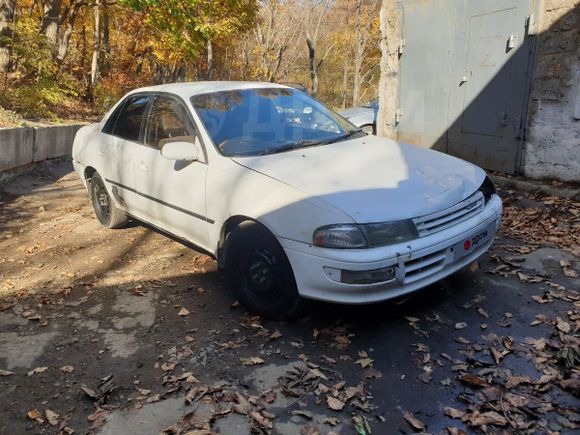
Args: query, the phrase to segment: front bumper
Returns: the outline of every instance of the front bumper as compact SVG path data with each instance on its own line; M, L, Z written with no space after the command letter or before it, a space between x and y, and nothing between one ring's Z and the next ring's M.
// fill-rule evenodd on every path
M452 227L425 237L401 244L369 249L351 250L341 250L321 248L285 239L280 240L293 269L300 295L306 298L346 304L368 304L396 298L416 291L444 278L471 263L485 253L493 243L493 239L499 228L502 211L501 199L495 194L482 211L475 216ZM381 269L394 266L396 278L387 282L372 284L346 284L338 281L332 272L341 270L360 271ZM464 242L476 239L485 232L485 238L468 249L464 249Z

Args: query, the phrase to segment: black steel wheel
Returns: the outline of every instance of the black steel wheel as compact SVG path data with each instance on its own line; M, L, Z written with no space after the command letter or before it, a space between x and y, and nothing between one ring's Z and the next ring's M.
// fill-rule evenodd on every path
M116 207L116 206L112 200L101 177L97 172L89 179L90 194L94 210L98 220L105 228L118 228L122 227L127 223L128 219L125 213Z
M251 221L244 221L227 235L225 243L225 267L226 277L229 285L240 302L251 311L269 318L282 318L290 316L296 312L300 304L300 298L297 290L293 272L284 251L274 236L264 227L258 223Z

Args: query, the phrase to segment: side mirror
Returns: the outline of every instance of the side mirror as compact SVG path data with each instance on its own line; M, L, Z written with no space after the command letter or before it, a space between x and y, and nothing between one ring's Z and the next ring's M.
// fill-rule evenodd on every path
M199 161L199 149L197 145L191 142L181 141L176 141L174 142L169 142L163 145L161 149L161 154L164 158L168 160L183 161Z

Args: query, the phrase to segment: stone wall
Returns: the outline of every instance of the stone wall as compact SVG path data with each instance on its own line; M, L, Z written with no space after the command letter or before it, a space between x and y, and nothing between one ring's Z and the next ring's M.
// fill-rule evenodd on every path
M522 168L524 175L534 178L553 178L565 181L580 181L580 0L543 0L540 18L537 51L529 113L527 137L522 160Z

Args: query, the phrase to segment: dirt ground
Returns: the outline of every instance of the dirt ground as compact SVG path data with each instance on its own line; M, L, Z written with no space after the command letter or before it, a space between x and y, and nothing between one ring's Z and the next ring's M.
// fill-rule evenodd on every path
M576 433L580 428L580 293L580 203L555 197L538 197L511 191L502 192L506 209L503 230L478 269L465 270L429 288L403 304L388 303L356 308L309 302L301 319L285 322L263 321L240 308L226 288L214 261L135 222L123 230L102 230L94 216L86 193L67 160L42 163L32 171L0 186L0 434L40 433L167 434L251 433L301 434L492 433Z

